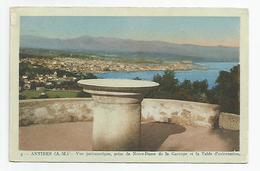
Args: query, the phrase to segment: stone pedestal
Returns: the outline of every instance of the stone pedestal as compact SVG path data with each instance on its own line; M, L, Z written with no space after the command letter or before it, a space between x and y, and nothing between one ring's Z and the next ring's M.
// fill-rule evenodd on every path
M84 91L90 93L96 105L94 109L93 134L93 150L102 151L123 151L138 150L140 142L140 135L141 113L141 102L145 93L150 90L158 86L160 84L153 82L149 81L131 80L107 79L90 79L88 80L81 80L78 82L84 89Z

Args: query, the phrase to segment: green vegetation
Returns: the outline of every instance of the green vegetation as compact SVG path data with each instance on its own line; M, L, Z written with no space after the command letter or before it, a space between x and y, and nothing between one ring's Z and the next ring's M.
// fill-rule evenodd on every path
M78 97L78 93L79 95L80 91L62 90L31 90L25 90L21 92L20 93L20 99L30 99L47 98L69 98Z
M158 75L160 74L155 75L153 81L157 82L160 84L159 88L151 92L146 96L150 98L170 99L185 100L189 101L204 102L208 102L207 98L208 86L207 80L191 82L190 80L186 80L182 82L179 82L179 80L175 78L175 73L172 71L166 70L168 71L165 71L163 76Z
M77 97L91 97L91 95L83 91L79 91L77 94Z
M239 77L239 65L232 68L229 72L225 71L221 71L216 81L216 86L209 90L207 80L191 82L190 80L186 80L182 82L180 82L176 79L173 71L165 71L163 76L155 75L153 81L157 82L160 84L159 88L149 93L146 97L151 98L171 99L192 101L219 104L221 108L221 111L227 112L231 112L239 115L239 108L240 104L239 97L239 87L240 82Z
M230 70L230 72L225 71L221 71L216 81L217 85L212 89L210 90L208 94L210 104L211 103L215 103L220 105L222 111L235 113L239 114L240 112L240 69L239 65L234 67Z

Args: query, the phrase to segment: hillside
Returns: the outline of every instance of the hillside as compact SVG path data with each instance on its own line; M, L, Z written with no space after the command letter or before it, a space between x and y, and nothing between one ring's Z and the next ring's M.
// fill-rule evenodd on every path
M112 38L102 37L96 37L84 36L76 38L68 39L55 39L39 37L35 36L25 35L26 36L21 36L20 47L24 49L25 48L36 49L43 49L63 51L69 52L88 53L96 54L108 57L116 57L137 58L141 57L146 58L159 58L175 60L181 60L204 61L239 61L239 48L234 47L212 46L203 46L184 44L177 44L159 41L139 41L127 39Z

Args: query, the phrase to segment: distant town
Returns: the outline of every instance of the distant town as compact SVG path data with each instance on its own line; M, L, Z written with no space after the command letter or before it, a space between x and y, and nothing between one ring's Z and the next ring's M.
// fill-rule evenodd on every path
M44 67L46 67L50 69L61 69L67 71L74 72L78 73L78 72L101 73L113 71L116 72L122 72L139 71L162 70L191 70L195 68L199 68L199 66L192 63L192 61L187 61L173 62L156 64L152 63L151 64L143 63L133 63L119 62L111 60L98 58L95 59L95 56L91 56L92 58L85 59L79 58L66 57L44 58L24 58L20 60L20 62L29 63L33 65L40 65Z

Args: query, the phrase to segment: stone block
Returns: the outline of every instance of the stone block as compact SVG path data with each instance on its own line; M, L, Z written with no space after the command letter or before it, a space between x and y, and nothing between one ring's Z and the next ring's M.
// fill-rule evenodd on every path
M240 130L240 115L229 113L227 113L221 112L219 118L219 127L222 128L230 130Z

